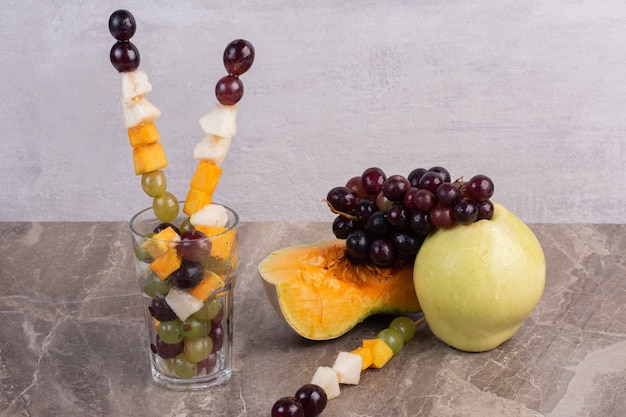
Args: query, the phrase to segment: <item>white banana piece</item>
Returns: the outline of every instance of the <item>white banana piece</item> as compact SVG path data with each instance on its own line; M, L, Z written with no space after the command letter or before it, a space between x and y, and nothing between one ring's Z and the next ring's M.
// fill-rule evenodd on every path
M193 153L193 158L197 160L203 160L211 162L218 166L221 165L229 149L232 138L230 137L222 137L211 135L206 135L195 147Z

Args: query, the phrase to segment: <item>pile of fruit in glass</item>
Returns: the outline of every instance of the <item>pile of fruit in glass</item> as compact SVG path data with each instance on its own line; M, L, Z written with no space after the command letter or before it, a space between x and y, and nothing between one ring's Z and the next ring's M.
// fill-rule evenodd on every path
M141 211L131 221L137 271L145 298L153 377L171 388L201 388L230 378L230 347L232 338L231 301L237 266L237 214L228 208L212 202L212 196L222 172L221 166L236 130L237 103L243 97L243 85L239 77L250 68L254 60L254 48L249 42L241 39L230 42L224 51L223 62L228 74L217 82L215 92L218 103L214 109L200 119L200 126L206 135L194 148L192 157L198 161L183 208L184 215L179 214L179 201L167 188L166 176L163 170L168 164L155 122L162 112L144 97L153 89L146 72L139 69L140 57L138 49L130 40L135 33L136 23L132 14L125 10L117 10L109 17L109 29L116 41L110 52L111 63L122 76L122 104L124 121L133 154L135 174L141 176L142 189L152 200L152 208ZM200 381L197 386L188 385L176 386L176 379L193 379ZM226 371L212 380L206 378L221 370Z

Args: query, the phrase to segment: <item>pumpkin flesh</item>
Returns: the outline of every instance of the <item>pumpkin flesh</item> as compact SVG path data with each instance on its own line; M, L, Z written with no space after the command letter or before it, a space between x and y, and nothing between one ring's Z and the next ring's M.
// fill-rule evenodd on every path
M394 313L407 314L419 312L420 308L413 284L413 265L409 264L394 268L378 268L372 265L353 265L345 256L345 240L331 240L314 244L283 248L272 253L259 264L259 271L264 281L266 291L276 311L297 333L306 338L314 340L326 340L341 336L369 316L378 313Z

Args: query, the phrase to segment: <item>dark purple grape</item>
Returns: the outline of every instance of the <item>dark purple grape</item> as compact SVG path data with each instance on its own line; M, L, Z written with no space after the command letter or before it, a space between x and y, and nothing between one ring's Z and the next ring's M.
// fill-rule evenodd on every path
M367 196L367 194L365 190L361 181L361 177L360 176L357 176L350 178L347 182L345 186L351 190L357 197L358 199L362 199Z
M428 212L433 208L436 203L436 199L435 194L425 189L419 189L416 193L414 197L414 203L417 210L424 212Z
M428 214L419 211L415 211L411 213L409 220L411 230L419 235L426 235L435 229L433 225L430 221Z
M160 223L159 225L155 227L153 231L155 234L160 232L170 227L178 234L180 235L180 231L178 227L177 227L171 223Z
M383 184L386 179L386 176L383 170L377 167L369 167L362 173L361 178L362 184L365 191L368 195L373 197L378 195L382 190Z
M406 229L409 225L409 220L410 212L406 209L404 205L400 203L395 203L386 211L386 217L387 221L392 228L393 229L398 231Z
M238 76L248 71L254 62L255 52L253 45L249 42L243 39L238 39L229 43L224 50L223 59L224 65L228 74Z
M396 259L396 252L395 248L393 244L390 239L384 238L380 238L373 240L371 244L370 243L369 256L370 260L376 265L382 267L391 267Z
M117 41L128 41L135 34L136 28L136 24L134 16L127 10L120 9L113 12L109 19L108 26L111 34Z
M218 352L223 347L224 337L224 331L221 323L213 323L211 331L209 335L213 342L213 352Z
M491 179L484 175L479 174L471 178L467 183L467 194L469 198L475 202L479 202L489 200L493 196L494 190L494 185Z
M114 68L119 72L130 72L134 71L139 67L140 61L140 55L138 50L135 45L128 41L121 42L119 41L112 46L110 53L110 61Z
M160 338L158 334L156 337L156 342L154 346L153 353L158 354L161 358L166 359L170 359L175 357L179 354L183 352L184 348L184 341L174 344L170 344L163 342Z
M417 254L422 243L424 238L423 236L418 237L417 235L407 232L393 232L391 235L391 239L398 252L401 257L408 258L413 258Z
M385 213L381 211L377 211L369 217L366 228L369 234L374 237L381 237L386 236L390 233L390 228L385 217Z
M324 410L327 404L327 395L323 388L314 384L305 384L298 389L295 394L295 398L301 403L304 413L304 417L314 417L320 415Z
M370 239L366 232L362 230L356 230L349 234L346 239L346 251L352 259L363 259L367 257L369 252Z
M340 215L335 218L332 225L332 229L335 236L339 239L344 239L359 226L358 222L352 219L346 217L342 215Z
M477 203L478 213L478 220L480 220L484 219L488 220L492 218L494 214L494 208L493 203L489 200L485 201L484 201Z
M198 285L202 279L204 275L203 267L201 263L183 259L179 268L179 269L172 273L172 284L176 287L182 289L191 289Z
M435 194L438 202L446 206L453 206L459 198L460 194L459 190L454 184L449 182L445 182L438 187Z
M210 256L212 244L211 240L202 232L199 230L193 229L184 232L180 235L181 239L179 243L176 247L177 253L180 257L186 260L198 262L202 262Z
M349 213L353 212L357 203L357 197L355 193L349 188L344 186L339 186L331 189L327 194L326 200L336 211L344 213Z
M455 223L452 207L436 204L430 212L429 215L430 222L438 229L446 229L452 227Z
M221 323L224 316L224 307L222 303L220 307L220 308L215 316L211 320L212 326L217 326L217 325L221 326Z
M205 370L208 374L214 368L217 362L217 354L213 352L212 352L206 358L201 361L197 363L198 371L199 373L200 371L201 370Z
M148 308L149 312L156 320L161 321L171 321L176 319L177 317L175 313L163 298L154 298Z
M234 105L240 101L244 92L244 87L242 81L237 77L232 75L228 75L223 77L216 83L215 92L216 97L219 102L224 105Z
M377 211L377 206L375 202L371 200L367 199L362 199L356 204L355 209L355 214L360 221L365 223L373 213Z
M453 213L454 217L458 223L463 224L469 224L475 222L478 218L479 213L478 208L474 202L466 200L461 200L456 203L453 208Z
M382 190L384 194L389 200L394 201L403 201L405 195L411 186L410 182L404 177L400 175L391 175L384 181Z
M450 182L451 180L451 176L449 172L446 168L440 166L436 166L429 169L427 170L430 172L436 172L440 174L445 182Z
M412 187L419 188L419 182L421 178L427 171L425 168L417 168L412 171L411 171L407 177Z
M271 410L271 417L305 417L305 416L302 404L294 397L283 397L275 402Z
M408 209L412 211L417 209L417 207L415 199L416 195L419 190L418 188L412 187L406 192L403 202L404 206Z
M417 188L425 189L429 191L434 194L439 186L445 182L443 178L439 173L432 171L427 171L421 178L419 182L419 187Z

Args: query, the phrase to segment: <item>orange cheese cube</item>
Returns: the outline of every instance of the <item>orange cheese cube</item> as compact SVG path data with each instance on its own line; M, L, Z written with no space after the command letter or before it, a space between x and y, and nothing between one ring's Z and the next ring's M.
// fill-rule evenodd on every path
M362 365L361 369L362 371L368 368L373 364L374 360L373 354L371 349L369 348L364 347L360 347L356 349L350 352L350 353L357 354L362 357Z
M222 168L208 161L200 160L190 183L190 187L205 192L203 193L212 194L216 187L222 172Z
M202 301L207 300L211 294L223 287L225 283L223 279L213 271L206 271L201 282L195 287L189 291L191 295Z
M160 135L154 123L150 122L134 128L128 129L128 135L131 147L135 148L156 142L160 139Z
M204 192L200 190L194 188L190 188L184 203L183 212L190 216L197 212L199 209L212 202L212 195Z
M149 266L152 271L154 271L159 278L163 280L167 278L170 274L177 270L180 266L182 261L175 248L169 248L164 254L154 260Z
M233 247L236 243L236 230L231 230L227 233L223 233L229 230L225 227L207 226L200 225L195 228L210 237L215 236L211 238L211 256L226 259L230 259Z
M151 237L153 238L145 240L141 245L153 258L157 258L167 252L171 245L171 242L176 242L180 240L178 235L174 229L170 226L156 234Z
M362 347L370 349L373 355L373 361L370 367L377 368L382 368L393 356L393 351L382 339L377 338L373 339L367 339L363 340L363 345Z
M163 147L160 143L156 142L135 148L133 148L133 155L135 171L136 175L140 175L149 172L166 167L168 165Z

